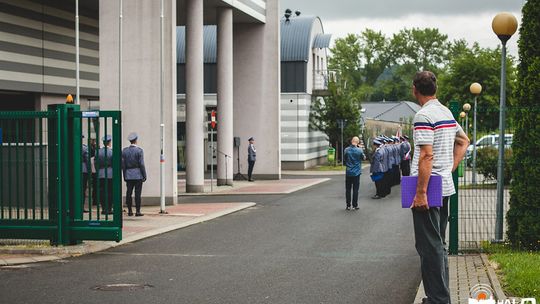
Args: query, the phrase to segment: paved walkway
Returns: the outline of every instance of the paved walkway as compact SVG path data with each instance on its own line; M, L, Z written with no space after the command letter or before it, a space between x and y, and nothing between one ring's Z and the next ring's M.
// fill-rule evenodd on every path
M0 265L12 265L54 260L96 252L136 241L153 236L220 217L256 205L252 203L203 203L201 204L182 204L174 206L168 206L166 210L167 214L160 214L160 206L142 207L143 217L129 217L124 212L123 225L123 240L118 243L110 241L85 241L80 245L61 247L50 246L47 241L5 240L8 245L0 246Z
M506 299L496 275L487 258L487 256L478 254L479 255L469 255L449 256L450 280L451 304L467 304L469 297L471 288L478 284L485 284L490 286L494 290L496 299ZM420 304L425 296L423 285L422 282L419 287L417 295L413 304Z

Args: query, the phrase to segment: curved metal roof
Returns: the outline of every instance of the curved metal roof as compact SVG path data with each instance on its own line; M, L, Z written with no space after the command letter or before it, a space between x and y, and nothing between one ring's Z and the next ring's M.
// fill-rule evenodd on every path
M330 43L331 34L324 34L320 33L316 35L312 43L311 37L315 21L321 22L318 17L308 16L291 17L288 22L283 17L280 22L281 34L281 62L292 61L301 61L308 62L312 48L328 48ZM217 59L217 27L214 25L206 25L203 32L204 48L204 63L216 63ZM185 26L177 26L177 64L185 64Z
M203 53L204 63L217 63L217 27L214 25L205 25L203 31ZM177 64L185 64L186 61L185 56L185 26L177 26Z
M327 48L330 46L331 34L317 34L314 39L312 48Z
M281 34L281 61L303 61L307 62L309 60L310 52L312 47L311 42L311 36L313 25L316 20L321 20L317 17L311 16L299 16L297 17L292 17L288 20L282 18L280 22Z

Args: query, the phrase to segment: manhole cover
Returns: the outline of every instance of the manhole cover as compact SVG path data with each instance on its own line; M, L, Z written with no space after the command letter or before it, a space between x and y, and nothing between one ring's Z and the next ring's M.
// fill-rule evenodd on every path
M96 286L91 288L91 289L101 291L128 291L141 290L153 288L154 286L147 284L136 284L123 283L119 284L109 284Z

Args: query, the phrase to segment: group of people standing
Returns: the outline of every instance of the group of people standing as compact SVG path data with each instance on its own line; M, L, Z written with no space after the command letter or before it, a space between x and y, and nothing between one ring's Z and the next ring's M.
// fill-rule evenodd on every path
M113 170L112 166L113 160L113 151L111 145L112 139L111 135L105 135L102 139L103 146L98 149L93 141L89 146L83 143L82 148L82 173L83 185L82 189L83 195L83 206L85 205L86 195L86 189L90 187L89 196L91 195L95 204L99 203L101 207L101 214L112 214L113 200ZM132 203L133 190L135 193L135 205L136 209L135 216L144 216L141 212L141 199L142 185L146 180L146 173L143 149L137 145L138 135L131 132L127 138L131 145L123 149L122 154L122 169L127 188L126 195L126 204L128 208L128 216L133 216ZM84 212L90 212L85 207Z
M374 150L371 161L370 171L372 180L375 184L376 190L376 194L371 198L376 199L383 198L391 193L391 188L396 185L400 185L401 176L410 176L411 147L408 136L404 135L399 137L395 136L388 137L381 134L373 140L373 146Z

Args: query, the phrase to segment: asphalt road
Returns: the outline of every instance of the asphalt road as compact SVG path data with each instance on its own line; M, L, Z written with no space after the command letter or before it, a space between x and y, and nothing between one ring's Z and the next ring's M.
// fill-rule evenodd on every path
M181 198L184 202L206 201L256 201L258 206L214 220L99 253L60 261L36 264L15 268L0 268L0 303L255 303L412 303L420 280L419 259L415 252L410 211L400 209L398 188L393 189L391 197L381 200L371 200L372 185L365 174L361 180L360 211L345 211L344 194L344 180L342 176L332 177L331 181L288 195L193 198ZM93 289L108 284L147 284L143 289L119 287L114 292Z

